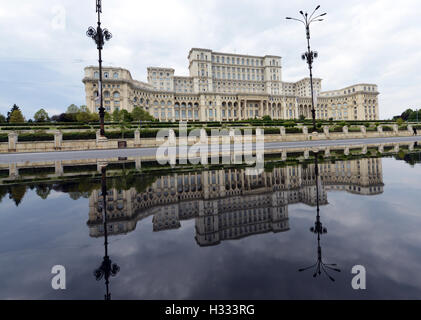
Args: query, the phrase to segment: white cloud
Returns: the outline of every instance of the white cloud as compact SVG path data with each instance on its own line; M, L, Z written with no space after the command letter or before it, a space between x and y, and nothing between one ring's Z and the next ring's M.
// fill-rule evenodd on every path
M298 10L314 8L314 1L300 1L288 3L273 0L259 1L255 0L207 1L170 0L148 1L123 0L103 2L103 25L113 33L113 38L104 49L104 63L128 68L136 79L146 80L146 66L166 66L175 68L177 74L188 75L187 53L191 47L206 47L216 50L259 55L274 54L283 56L283 80L294 81L307 76L307 68L299 56L305 49L305 36L303 26L284 19L288 15L298 15ZM326 20L312 26L311 45L321 56L315 63L315 76L322 78L324 90L336 89L360 82L378 83L380 93L380 117L390 117L401 112L408 107L417 107L421 90L420 72L421 42L413 40L421 37L421 29L418 25L416 14L421 8L421 3L414 0L403 0L398 2L390 0L365 1L359 0L341 3L330 0L320 1L321 9L328 12ZM88 26L95 25L96 19L94 1L73 0L46 0L37 2L22 0L18 2L3 2L0 11L0 36L3 40L0 44L0 66L4 73L0 77L1 113L6 113L12 103L20 104L27 118L42 106L49 110L64 110L71 103L84 104L84 91L82 81L84 65L97 64L95 46L84 34ZM57 6L65 8L65 28L54 28L57 19Z

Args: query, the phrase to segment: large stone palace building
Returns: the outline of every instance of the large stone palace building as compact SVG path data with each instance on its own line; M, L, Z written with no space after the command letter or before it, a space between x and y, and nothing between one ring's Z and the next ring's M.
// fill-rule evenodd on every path
M161 121L222 121L257 118L267 115L274 119L296 119L303 115L307 118L311 118L311 103L310 78L305 78L297 82L285 82L282 78L281 57L268 55L258 56L214 52L208 49L192 48L188 55L190 76L176 76L172 68L147 67L147 82L134 80L128 70L116 67L103 67L103 93L104 107L107 112L124 109L131 112L135 106L139 106ZM313 82L316 99L316 118L321 119L348 120L375 120L379 118L377 85L363 83L354 85L338 90L322 92L321 79L314 77ZM98 91L99 72L97 67L91 66L85 68L84 80L86 96L86 104L91 112L97 111L99 106Z
M161 176L141 193L137 192L135 188L119 191L115 189L108 190L106 200L108 220L108 234L112 235L128 233L134 230L138 221L153 215L153 230L158 231L179 228L182 220L195 219L197 243L201 246L217 244L225 240L236 239L260 233L285 231L289 229L288 206L292 204L301 203L311 206L316 206L315 164L304 166L292 166L281 168L274 168L272 172L265 172L260 175L252 176L246 175L244 169L232 169L195 172ZM328 205L327 191L343 191L363 195L374 195L383 193L382 159L378 158L331 162L319 165L319 205ZM88 224L91 237L100 237L104 235L103 214L103 203L101 193L98 189L92 193L89 200L89 217Z

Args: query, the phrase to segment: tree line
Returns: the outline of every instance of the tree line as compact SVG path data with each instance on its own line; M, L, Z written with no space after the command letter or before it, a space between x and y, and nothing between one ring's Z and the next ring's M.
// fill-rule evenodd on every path
M48 112L43 107L34 114L33 119L26 120L22 113L20 107L14 104L6 116L0 114L0 123L13 123L36 122L86 122L84 123L99 121L99 114L90 112L86 105L77 106L74 103L67 107L66 112L56 115L49 116ZM105 112L104 121L124 122L139 121L154 121L155 119L146 111L140 107L136 106L131 113L126 110L115 110L111 113Z

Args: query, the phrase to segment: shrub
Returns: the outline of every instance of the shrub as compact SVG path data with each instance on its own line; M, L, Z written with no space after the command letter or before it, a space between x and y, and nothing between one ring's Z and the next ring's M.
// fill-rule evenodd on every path
M302 129L301 128L293 127L287 127L285 130L286 133L302 133Z
M383 131L393 131L393 128L389 126L382 126Z
M347 130L350 132L361 132L361 128L359 127L351 127Z
M159 130L160 129L143 129L145 130L140 130L140 137L143 138L155 138Z
M264 132L264 134L280 134L280 132L279 128L263 128Z
M283 126L288 127L293 127L295 126L295 122L293 121L287 121L283 123Z
M122 131L111 131L105 132L105 136L109 139L120 139L124 137L125 138L134 138L134 131L132 130L124 130Z
M329 128L329 131L332 132L343 132L343 127L341 126L334 126L333 128Z
M52 141L54 140L54 136L55 135L46 133L39 132L37 133L29 133L19 134L18 137L18 141L22 142L25 141Z
M6 134L0 133L0 142L8 142L8 134Z
M82 132L77 132L63 133L63 140L87 140L96 139L96 133L93 131L86 131Z

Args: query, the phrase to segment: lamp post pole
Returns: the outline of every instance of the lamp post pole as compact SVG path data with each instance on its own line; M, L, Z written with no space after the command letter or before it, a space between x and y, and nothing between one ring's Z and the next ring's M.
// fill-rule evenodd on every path
M105 40L108 41L112 38L112 34L106 29L102 29L101 26L100 14L102 13L102 7L101 0L96 0L96 11L98 16L97 21L97 28L89 27L86 33L88 37L92 38L95 42L97 46L98 52L99 74L99 90L98 90L100 106L98 112L99 110L100 124L100 134L103 138L105 136L104 123L105 110L103 106L103 98L102 93L103 89L102 80L102 51L104 44Z
M313 131L316 131L315 110L314 94L313 81L312 70L312 66L314 59L318 57L318 53L315 51L311 51L310 46L310 24L315 21L324 21L319 17L326 16L326 12L317 16L313 17L314 13L321 7L318 5L310 16L302 11L299 12L303 18L303 20L289 17L286 17L287 20L293 20L298 21L304 24L306 31L307 47L307 51L301 56L303 60L306 60L309 69L310 79L311 99L312 103L312 107L311 111L312 113L313 127Z
M103 277L105 280L106 292L104 296L104 300L111 300L111 294L109 288L110 280L110 276L116 276L120 269L118 265L112 262L108 254L108 229L107 222L108 224L107 205L106 201L107 197L106 174L106 166L104 165L101 169L101 181L102 205L103 217L104 239L104 255L103 260L101 264L98 268L94 270L94 275L97 281L101 280Z

